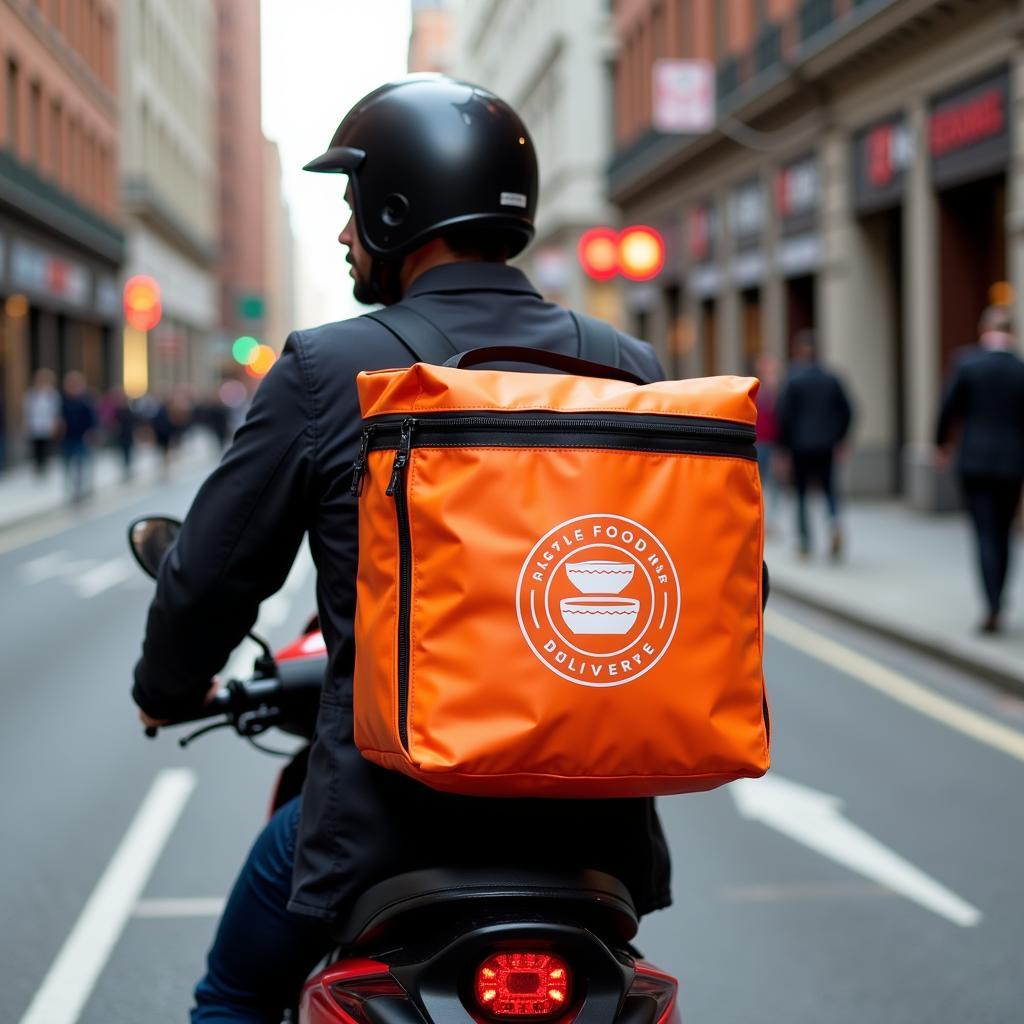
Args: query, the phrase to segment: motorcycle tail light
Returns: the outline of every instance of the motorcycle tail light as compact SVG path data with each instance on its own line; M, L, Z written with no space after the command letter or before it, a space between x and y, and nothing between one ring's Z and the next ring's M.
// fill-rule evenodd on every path
M474 985L475 998L480 1009L489 1016L503 1020L511 1018L547 1018L562 1014L570 1002L572 985L571 971L563 959L547 952L516 951L492 955L477 968Z
M329 991L335 1002L355 1024L370 1024L370 1018L366 1011L366 1002L376 997L405 997L405 991L391 975L378 976L347 980L330 986Z
M627 1000L635 1000L649 1001L651 1012L644 1014L644 1019L653 1021L657 1024L667 1024L671 1021L678 1021L676 1010L676 1000L678 985L676 979L643 961L637 961L634 978L627 995Z
M333 965L309 980L304 987L300 1003L299 1019L309 1024L370 1024L370 1016L367 1012L367 1002L378 997L407 997L405 991L391 975L387 964L369 960L350 960Z

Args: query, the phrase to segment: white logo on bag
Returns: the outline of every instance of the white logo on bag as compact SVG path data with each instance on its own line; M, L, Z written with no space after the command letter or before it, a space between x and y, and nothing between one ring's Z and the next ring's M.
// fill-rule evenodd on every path
M517 615L522 634L533 653L552 671L571 682L593 687L617 686L641 677L662 659L676 632L680 608L679 578L665 546L649 529L625 517L608 514L592 514L571 519L550 530L533 548L523 563L517 586Z

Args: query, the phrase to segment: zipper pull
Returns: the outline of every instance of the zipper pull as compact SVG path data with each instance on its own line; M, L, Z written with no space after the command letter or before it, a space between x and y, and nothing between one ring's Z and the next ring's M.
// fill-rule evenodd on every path
M366 467L368 449L377 425L371 424L363 430L357 458L353 466L351 487L350 492L354 497L362 494L363 479Z
M407 418L402 423L399 443L396 453L389 484L386 491L387 496L393 496L401 479L402 473L408 461L410 453L412 440L412 433L416 423L415 419Z

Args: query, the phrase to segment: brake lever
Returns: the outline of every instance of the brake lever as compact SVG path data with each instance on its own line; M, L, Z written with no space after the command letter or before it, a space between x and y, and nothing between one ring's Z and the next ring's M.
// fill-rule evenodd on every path
M234 724L230 719L226 718L204 726L185 737L179 738L178 743L179 747L183 749L189 745L195 740L204 735L222 728L230 727Z

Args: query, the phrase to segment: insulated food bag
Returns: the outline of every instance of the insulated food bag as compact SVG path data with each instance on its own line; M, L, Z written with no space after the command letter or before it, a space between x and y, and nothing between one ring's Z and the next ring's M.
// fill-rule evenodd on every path
M623 371L531 349L467 352L454 366L419 363L407 368L361 373L357 383L365 422L351 486L359 496L359 558L356 620L355 739L365 758L442 790L474 795L572 797L649 796L706 790L741 777L760 777L769 767L768 716L762 674L762 502L754 445L756 380L727 377L643 384ZM475 364L513 358L570 373L472 369Z

